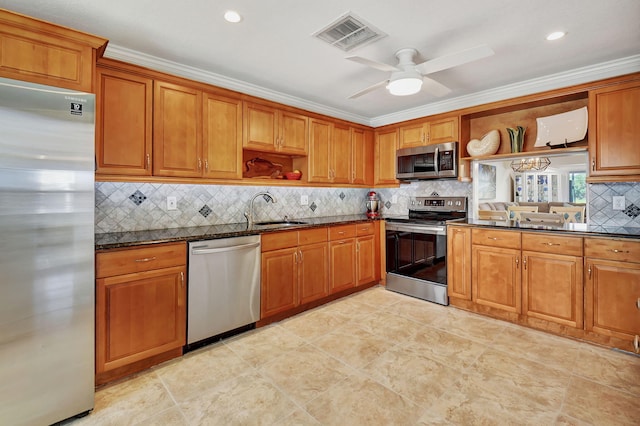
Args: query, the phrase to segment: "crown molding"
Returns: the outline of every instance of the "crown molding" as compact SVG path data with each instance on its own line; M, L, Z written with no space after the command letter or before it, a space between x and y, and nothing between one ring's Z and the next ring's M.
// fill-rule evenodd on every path
M366 117L286 94L232 78L150 55L109 43L104 56L175 75L206 83L325 115L373 127L378 127L417 118L433 115L507 99L561 88L640 71L640 54L562 72L454 98L428 104L414 108L376 117Z

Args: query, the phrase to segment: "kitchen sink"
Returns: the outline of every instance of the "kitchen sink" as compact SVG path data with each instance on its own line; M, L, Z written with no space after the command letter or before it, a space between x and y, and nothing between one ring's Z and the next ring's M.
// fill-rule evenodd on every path
M271 221L257 222L253 224L256 226L286 226L299 225L305 224L309 223L304 221L290 220L278 220L276 221Z

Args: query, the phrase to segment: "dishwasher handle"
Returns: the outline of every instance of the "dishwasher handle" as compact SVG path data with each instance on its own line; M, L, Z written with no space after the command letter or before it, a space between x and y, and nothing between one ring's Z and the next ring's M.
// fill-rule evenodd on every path
M251 243L232 246L223 247L217 248L204 248L207 246L194 246L191 251L191 255L198 255L216 253L220 253L233 251L245 249L259 247L261 242L254 242L256 243Z

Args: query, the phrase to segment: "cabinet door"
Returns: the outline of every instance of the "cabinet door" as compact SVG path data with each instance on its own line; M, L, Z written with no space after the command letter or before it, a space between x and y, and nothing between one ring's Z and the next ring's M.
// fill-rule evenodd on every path
M293 308L298 305L297 274L297 261L298 257L297 248L288 248L286 249L277 250L262 253L261 262L261 318L265 318L270 316Z
M427 140L427 144L435 144L439 143L457 141L459 140L458 133L458 117L451 117L453 118L448 118L430 122L428 123Z
M238 179L242 178L242 104L240 100L205 93L203 107L203 131L204 177L215 178Z
M352 159L352 172L351 183L362 185L373 185L373 132L366 130L352 128L351 133Z
M376 265L376 250L375 237L372 235L366 236L358 237L356 241L356 255L357 253L356 262L356 270L357 274L356 279L356 285L358 286L370 283L376 281L377 270Z
M337 183L349 183L351 179L351 161L352 157L351 136L350 128L334 125L332 142L331 146L332 182Z
M113 175L146 176L151 175L152 129L152 117L153 83L152 79L122 72L97 67L96 107L96 173Z
M591 158L591 175L595 176L604 175L640 175L640 119L640 82L636 82L597 90L590 93L589 118L589 151Z
M279 129L277 119L278 110L267 106L244 101L244 108L243 112L244 118L243 147L248 149L252 149L269 152L275 152Z
M282 111L279 117L280 133L278 142L278 150L282 153L304 156L307 155L307 148L309 136L308 132L309 128L307 116L286 111Z
M523 251L522 255L523 273L522 287L523 301L523 313L528 316L554 322L578 329L583 329L583 291L582 268L582 257L578 257L527 251Z
M640 310L638 306L640 295L640 264L636 263L614 261L586 258L585 314L586 330L609 336L613 336L626 340L633 340L635 335L640 335Z
M355 238L340 240L330 242L330 272L331 294L348 288L354 287L356 282L356 255Z
M186 343L185 339L186 329L185 288L184 278L186 270L183 266L97 279L96 284L96 369L98 373L114 369L182 346Z
M321 243L308 245L299 247L298 262L298 273L300 296L300 303L302 304L325 297L329 294L329 264L328 245L325 241Z
M381 132L376 132L375 151L375 180L374 184L378 185L383 184L393 184L397 183L396 176L396 154L398 134L398 129Z
M308 166L309 172L307 178L308 182L330 182L330 149L332 134L332 125L330 122L313 119L310 119L310 126L309 152L308 161Z
M449 227L447 233L447 284L448 296L467 300L471 300L472 296L471 289L471 229L463 227Z
M154 112L153 167L154 175L162 176L195 177L201 176L202 172L202 115L202 93L195 89L163 82L155 82L154 91Z
M521 314L521 295L520 258L520 250L474 245L472 247L472 298L475 303L515 313Z
M428 129L428 124L422 123L416 123L414 124L400 127L399 132L399 142L398 149L420 146L426 145L426 137Z

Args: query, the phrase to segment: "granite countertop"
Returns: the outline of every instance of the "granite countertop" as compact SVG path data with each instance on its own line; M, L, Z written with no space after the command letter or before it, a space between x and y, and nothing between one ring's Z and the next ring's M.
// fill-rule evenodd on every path
M100 250L179 241L193 241L253 235L289 230L355 223L381 219L370 219L364 214L358 215L332 216L328 217L291 219L307 222L305 224L257 226L251 229L247 229L247 223L237 223L196 227L174 228L138 231L95 234L95 249Z
M614 227L590 226L584 223L545 224L521 222L517 221L497 221L473 219L466 220L468 221L451 223L454 225L464 225L495 228L502 229L525 230L552 232L558 232L584 235L589 236L599 236L623 238L631 238L640 239L640 227L636 228L632 227Z

